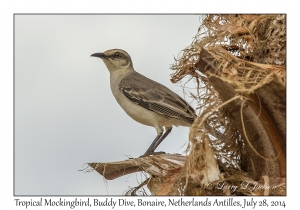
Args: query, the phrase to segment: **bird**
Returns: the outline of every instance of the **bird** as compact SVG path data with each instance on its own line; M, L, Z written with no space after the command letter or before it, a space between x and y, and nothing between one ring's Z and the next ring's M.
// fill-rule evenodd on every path
M142 124L156 128L157 135L148 149L141 157L149 156L155 154L155 150L158 146L170 133L174 125L175 126L180 126L191 127L194 121L197 116L194 109L185 100L165 86L155 81L154 81L139 73L134 69L132 60L129 54L125 51L121 49L111 49L101 53L95 53L90 56L93 57L98 57L103 61L110 73L110 87L113 95L118 103L129 116L136 121Z

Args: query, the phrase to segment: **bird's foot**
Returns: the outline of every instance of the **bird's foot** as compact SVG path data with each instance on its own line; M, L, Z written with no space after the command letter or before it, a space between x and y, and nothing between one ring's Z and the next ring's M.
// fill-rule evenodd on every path
M140 156L138 157L140 158L144 158L142 157L151 156L149 155L142 155Z
M159 155L166 154L166 152L161 151L159 152L155 152L151 155Z
M161 151L159 152L155 152L148 154L141 155L139 158L147 157L148 156L153 155L151 156L157 155L166 154L166 152Z

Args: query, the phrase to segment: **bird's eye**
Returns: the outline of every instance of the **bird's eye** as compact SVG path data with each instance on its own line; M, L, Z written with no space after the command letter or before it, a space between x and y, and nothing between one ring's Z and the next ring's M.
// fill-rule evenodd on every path
M115 55L116 59L117 58L121 57L119 52L116 52Z

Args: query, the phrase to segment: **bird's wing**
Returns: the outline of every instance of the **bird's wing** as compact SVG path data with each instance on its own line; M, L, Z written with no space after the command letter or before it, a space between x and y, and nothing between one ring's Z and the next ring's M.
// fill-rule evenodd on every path
M128 75L123 79L119 82L119 88L128 99L141 106L149 110L163 115L168 118L174 118L190 124L192 124L196 116L194 109L184 100L166 87L138 73L134 72L133 74Z

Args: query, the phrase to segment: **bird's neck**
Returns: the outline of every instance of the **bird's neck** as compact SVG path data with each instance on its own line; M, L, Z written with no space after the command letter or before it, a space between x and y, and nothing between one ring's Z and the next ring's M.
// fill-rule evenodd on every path
M128 75L129 75L135 72L133 68L131 68L124 70L122 69L115 71L110 72L110 82L111 86L118 86L119 82L125 77Z

